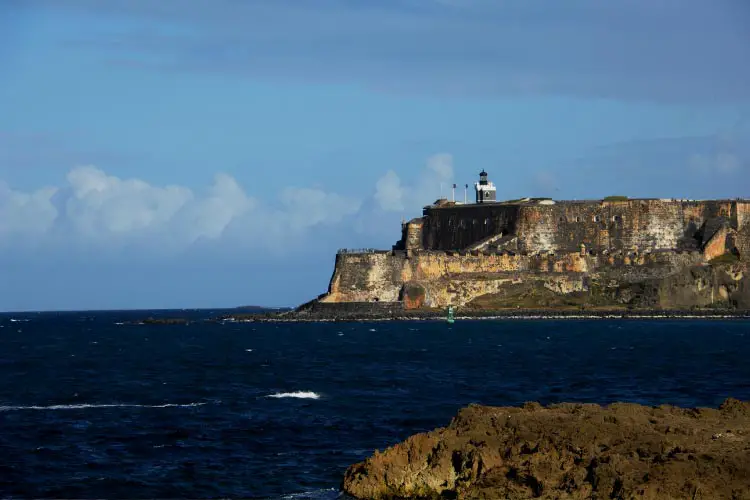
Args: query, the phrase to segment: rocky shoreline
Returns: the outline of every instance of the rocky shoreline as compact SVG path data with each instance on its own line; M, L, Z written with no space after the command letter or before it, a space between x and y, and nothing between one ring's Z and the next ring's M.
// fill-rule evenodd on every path
M672 310L650 309L626 310L536 309L510 309L506 310L458 310L455 315L455 320L530 319L698 319L750 319L750 311L730 309L692 310ZM402 311L390 313L379 313L348 311L332 311L323 313L293 312L278 315L235 318L240 321L340 322L363 321L402 321L443 320L446 316L445 311L427 310Z
M448 426L414 436L347 469L341 487L346 494L362 499L431 498L474 499L592 499L601 498L690 499L750 499L750 403L729 398L717 409L667 406L651 407L619 402L608 406L565 403L544 407L535 402L519 407L493 407L473 405L461 410Z
M178 317L149 318L128 322L128 324L155 325L187 325L193 323L299 322L358 322L381 321L437 321L444 320L446 315L442 310L367 309L363 310L352 307L337 308L331 307L324 310L296 310L277 312L232 313L201 320ZM632 319L703 319L707 320L726 319L750 319L750 310L722 309L670 310L654 309L528 309L477 310L457 310L455 317L456 321L506 319L530 320L537 319Z

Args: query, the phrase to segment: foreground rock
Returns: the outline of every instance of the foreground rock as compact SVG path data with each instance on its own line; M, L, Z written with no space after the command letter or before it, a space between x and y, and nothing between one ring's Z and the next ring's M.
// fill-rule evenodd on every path
M342 486L344 491L358 498L379 499L406 498L509 499L545 498L550 499L619 498L680 499L750 499L750 403L728 399L717 409L684 409L667 405L654 408L620 402L606 407L590 404L562 404L545 407L529 402L521 408L472 406L461 410L447 427L416 435L347 469Z

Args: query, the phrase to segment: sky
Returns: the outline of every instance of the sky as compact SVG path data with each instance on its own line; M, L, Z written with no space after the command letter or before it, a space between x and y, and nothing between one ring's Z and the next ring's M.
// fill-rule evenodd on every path
M231 307L243 305L296 306L326 291L338 248L390 248L400 236L400 221L421 215L422 207L449 193L448 185L473 183L484 168L498 188L498 200L540 195L567 200L622 195L633 197L725 198L750 197L750 4L745 0L565 0L163 0L0 0L0 311Z

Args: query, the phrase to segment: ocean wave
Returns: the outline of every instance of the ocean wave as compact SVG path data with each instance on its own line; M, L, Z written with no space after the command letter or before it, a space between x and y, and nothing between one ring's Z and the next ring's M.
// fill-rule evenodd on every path
M203 402L191 403L183 404L169 403L157 405L129 404L65 404L41 406L37 405L27 406L0 406L0 412L7 411L34 410L73 410L80 409L103 408L169 408L174 407L181 408L202 406L208 403Z
M279 497L279 500L303 500L301 499L309 500L322 499L320 500L329 499L338 499L351 498L347 496L342 496L338 490L334 488L328 488L330 489L315 490L306 492L289 494Z
M310 391L297 391L293 392L277 393L266 396L272 398L289 398L312 399L320 399L321 396L317 393Z

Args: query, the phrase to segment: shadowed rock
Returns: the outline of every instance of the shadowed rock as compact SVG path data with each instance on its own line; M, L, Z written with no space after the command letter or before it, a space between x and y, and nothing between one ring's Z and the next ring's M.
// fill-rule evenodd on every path
M348 468L341 488L356 498L381 499L414 498L499 499L586 499L621 498L675 499L750 499L750 403L728 398L719 409L685 409L666 405L654 408L633 404L618 403L605 407L592 404L561 404L544 407L534 402L520 407L490 407L473 405L461 410L447 427L412 436L405 441Z

